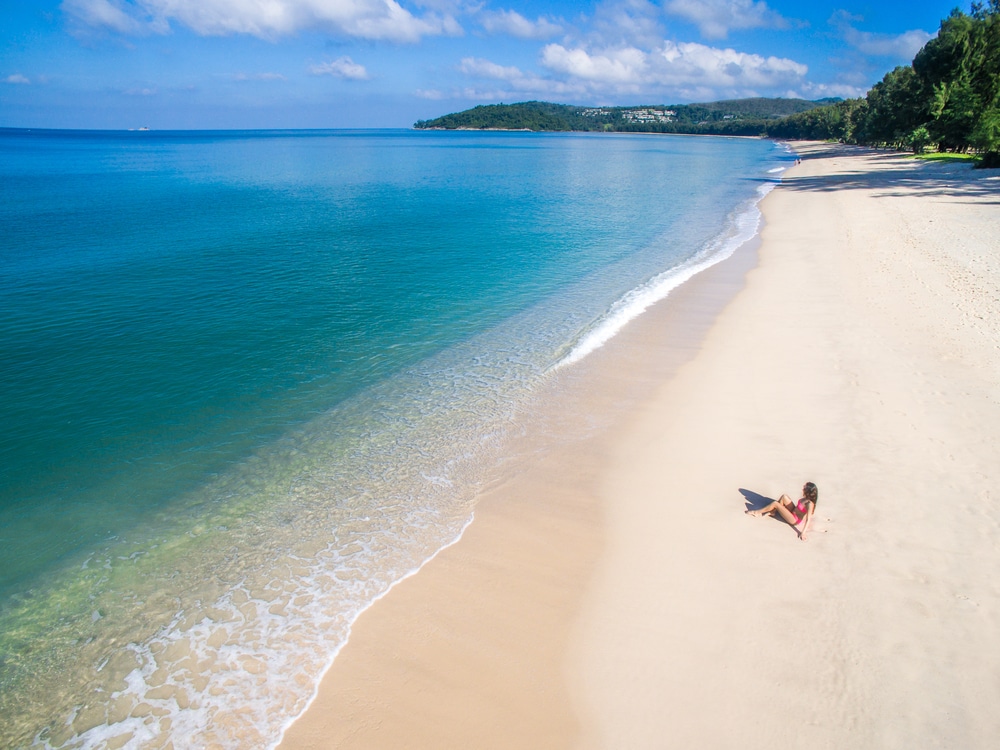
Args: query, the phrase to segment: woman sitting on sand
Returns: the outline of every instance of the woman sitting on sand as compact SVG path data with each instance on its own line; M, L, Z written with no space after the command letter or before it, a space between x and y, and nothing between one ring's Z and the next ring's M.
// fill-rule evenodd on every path
M787 494L782 494L779 499L759 509L745 511L749 515L757 517L772 514L776 512L790 525L797 530L800 540L805 541L807 537L807 532L812 520L818 500L818 487L812 482L807 482L802 489L803 497L794 503Z

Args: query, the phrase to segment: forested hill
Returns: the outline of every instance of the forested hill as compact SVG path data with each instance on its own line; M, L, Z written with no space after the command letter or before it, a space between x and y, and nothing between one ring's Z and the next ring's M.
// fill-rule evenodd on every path
M682 105L647 105L624 107L585 107L534 101L514 104L484 105L431 120L416 122L414 127L420 129L504 129L508 130L640 132L746 135L763 135L769 122L815 108L836 100L807 101L798 99L750 98L709 103Z

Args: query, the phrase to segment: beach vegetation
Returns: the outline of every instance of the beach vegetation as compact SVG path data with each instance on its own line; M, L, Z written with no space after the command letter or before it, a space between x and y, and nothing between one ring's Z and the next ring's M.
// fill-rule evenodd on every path
M918 155L923 154L926 148L932 141L932 139L926 127L921 125L912 132L909 137L910 145L914 153Z
M973 163L978 161L979 157L975 154L969 153L939 152L936 151L932 152L914 153L913 158L929 161L956 162L962 162Z
M986 3L973 3L969 15L957 9L942 21L937 36L926 43L909 66L900 66L889 72L863 98L840 102L815 110L790 116L769 126L768 133L772 137L834 140L882 148L892 148L920 153L930 148L942 153L975 154L982 167L1000 167L1000 0L990 0Z

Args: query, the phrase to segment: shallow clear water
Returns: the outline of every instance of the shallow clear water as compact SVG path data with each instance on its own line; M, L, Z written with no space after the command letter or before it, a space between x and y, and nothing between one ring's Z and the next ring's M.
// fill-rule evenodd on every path
M163 747L174 735L224 747L269 746L303 706L361 610L458 535L471 518L474 494L503 456L505 441L534 393L553 368L579 361L649 303L754 233L757 201L789 155L758 140L566 134L327 131L192 133L0 132L0 595L0 745Z

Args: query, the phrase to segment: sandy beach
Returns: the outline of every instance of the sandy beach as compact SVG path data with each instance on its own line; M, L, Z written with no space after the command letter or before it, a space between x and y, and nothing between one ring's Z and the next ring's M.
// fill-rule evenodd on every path
M689 282L580 364L558 375L543 413L530 417L515 460L486 492L464 537L362 615L308 711L286 732L281 748L583 748L994 747L1000 732L1000 507L1000 175L959 164L922 162L897 154L812 143L794 145L804 159L764 201L761 241ZM807 542L782 522L745 516L748 505L798 491L807 479L819 485L817 517Z

